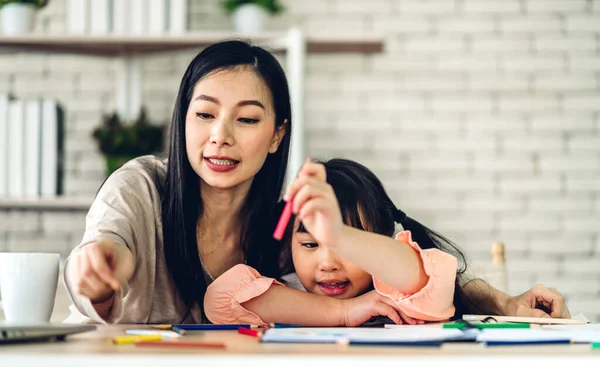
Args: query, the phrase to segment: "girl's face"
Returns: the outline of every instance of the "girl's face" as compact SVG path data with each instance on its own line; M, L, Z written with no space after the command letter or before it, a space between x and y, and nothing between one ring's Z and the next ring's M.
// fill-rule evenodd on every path
M186 117L185 133L187 154L190 164L202 181L212 187L221 189L240 187L249 188L254 177L262 167L268 154L276 152L285 133L285 127L275 128L275 114L270 91L262 79L251 68L237 68L239 69L217 71L201 79L195 86Z
M370 274L344 259L335 252L324 246L320 246L308 232L296 232L300 221L296 220L292 242L292 257L297 276L306 290L311 293L344 299L352 298L361 295L370 289L372 285L372 278Z

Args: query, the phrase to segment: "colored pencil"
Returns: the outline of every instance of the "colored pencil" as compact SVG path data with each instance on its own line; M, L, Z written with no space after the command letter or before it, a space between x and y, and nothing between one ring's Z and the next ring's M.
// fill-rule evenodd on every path
M181 335L171 330L167 330L145 329L129 329L124 332L128 335L134 335L138 336L145 335L160 335L166 338L178 337L182 336Z
M289 199L286 203L279 220L273 235L274 238L279 241L282 239L292 214L293 208L293 199ZM305 163L304 162L300 168L300 172L301 171ZM309 160L312 158L308 157L307 159Z
M146 342L161 341L162 339L162 335L149 335L131 336L127 335L129 336L120 336L112 338L112 342L115 344L120 344L118 345L127 344L132 344L138 342Z
M172 325L172 330L178 334L182 336L186 334L186 332L185 330L178 327L179 326L174 325L173 327Z
M284 209L281 215L273 235L274 238L279 241L282 239L290 219L292 212L293 204L293 200L288 200L285 205Z
M180 330L192 331L197 330L197 331L208 330L236 330L239 328L257 328L257 325L245 324L182 324L178 325L172 325L173 331L176 328Z
M302 326L300 325L294 324L278 323L270 323L268 324L270 328L298 328Z
M154 329L163 330L171 330L172 326L171 324L156 324L158 325L154 325L150 326Z
M486 341L483 343L487 346L501 346L524 345L533 345L556 344L571 344L571 339L563 339L561 340L542 340L536 341L538 340L524 341Z
M343 341L336 343L343 345L351 345L374 346L395 346L418 347L441 347L442 343L441 341L410 341L406 342L400 341L355 341L351 340L349 341Z
M181 348L205 348L222 349L226 348L225 343L219 342L212 342L190 341L184 341L175 340L171 341L143 341L135 343L136 347L158 347Z
M254 337L261 337L262 335L262 331L245 328L239 328L237 329L238 333Z
M482 323L484 324L473 323L468 326L480 329L524 329L531 328L531 325L528 323ZM443 327L445 329L461 329L467 327L467 323L461 322L456 322L458 323L444 324Z

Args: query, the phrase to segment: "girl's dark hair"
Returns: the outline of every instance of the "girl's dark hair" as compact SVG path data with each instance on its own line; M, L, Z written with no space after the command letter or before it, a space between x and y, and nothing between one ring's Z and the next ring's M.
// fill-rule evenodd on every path
M286 119L286 132L276 153L268 155L264 164L254 178L247 198L242 208L241 217L244 221L240 231L240 242L247 264L257 269L260 273L270 277L279 277L279 244L271 237L275 224L269 219L278 217L275 211L284 180L288 160L292 122L289 89L284 71L274 56L264 49L242 41L232 40L218 43L207 47L192 60L183 76L175 104L170 129L170 142L165 185L161 188L164 249L167 266L178 290L187 304L191 306L195 303L202 305L207 286L198 250L197 235L197 224L202 215L203 205L200 194L199 178L191 166L186 153L185 119L194 88L197 82L214 72L247 68L255 72L264 82L270 91L275 112L275 128L283 126Z
M336 195L345 223L353 227L391 237L395 231L395 223L401 224L404 230L411 231L412 238L423 249L436 248L453 255L457 258L459 266L455 283L454 304L456 309L455 318L459 318L466 313L479 313L478 309L468 298L461 289L462 279L465 274L467 266L465 256L450 240L426 227L397 208L385 190L381 182L374 173L364 166L351 160L337 158L318 162L325 166L327 181L332 187ZM297 231L306 231L301 224ZM287 261L292 260L288 252Z

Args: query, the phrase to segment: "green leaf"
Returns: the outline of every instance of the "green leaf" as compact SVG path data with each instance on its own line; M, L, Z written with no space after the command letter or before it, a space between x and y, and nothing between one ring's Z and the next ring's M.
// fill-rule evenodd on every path
M279 0L221 0L222 5L226 12L230 14L234 12L238 8L243 5L252 4L259 6L263 8L272 15L277 15L283 12L284 8ZM301 1L297 0L295 1Z

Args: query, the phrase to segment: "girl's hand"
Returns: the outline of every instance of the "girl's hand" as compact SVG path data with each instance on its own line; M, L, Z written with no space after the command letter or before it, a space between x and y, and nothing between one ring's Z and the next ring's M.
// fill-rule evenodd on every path
M396 304L388 298L379 294L374 290L360 296L349 299L342 300L342 313L343 317L342 324L348 327L359 326L366 322L373 317L380 316L385 316L392 320L395 324L407 324L412 325L425 323L421 320L413 319L400 310Z
M102 239L97 242L84 246L69 262L68 271L68 275L71 280L76 292L89 298L92 303L100 303L108 300L131 276L133 272L133 258L131 252L118 246L111 241L106 239Z
M343 221L338 202L332 187L327 183L325 168L322 164L314 163L307 160L304 164L297 177L288 188L284 197L285 200L293 200L293 213L298 215L298 217L311 235L321 244L327 246L333 246L337 244L342 235L345 226Z

